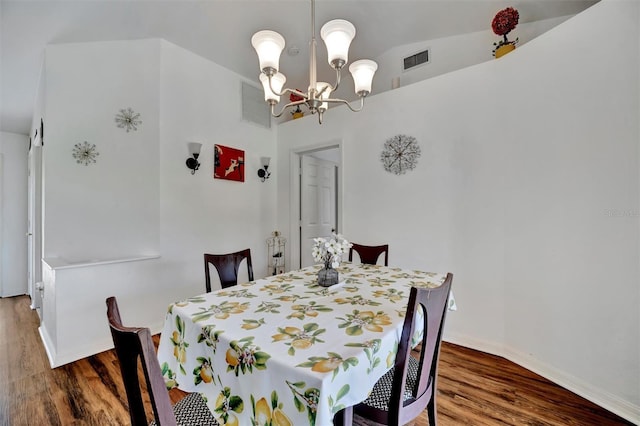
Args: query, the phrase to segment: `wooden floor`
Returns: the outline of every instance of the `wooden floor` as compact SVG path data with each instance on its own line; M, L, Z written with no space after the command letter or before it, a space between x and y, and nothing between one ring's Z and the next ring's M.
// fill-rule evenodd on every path
M36 313L30 310L28 296L0 299L0 409L0 426L81 425L129 425L126 401L117 362L112 350L51 370L37 331L38 321ZM442 348L439 380L438 407L438 422L440 426L461 425L627 425L631 424L564 389L502 358L445 343ZM415 422L416 426L429 425L424 415ZM181 398L181 391L171 391L173 401Z

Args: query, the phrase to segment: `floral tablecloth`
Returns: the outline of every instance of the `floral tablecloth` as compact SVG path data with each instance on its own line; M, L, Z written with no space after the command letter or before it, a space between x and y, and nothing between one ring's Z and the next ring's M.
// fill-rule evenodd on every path
M168 386L176 386L185 391L203 393L210 409L223 425L332 425L334 414L343 408L354 405L364 400L378 379L393 365L411 286L438 287L447 275L373 265L359 265L344 263L338 269L341 283L331 288L317 286L318 265L201 295L169 306L158 352L159 361Z

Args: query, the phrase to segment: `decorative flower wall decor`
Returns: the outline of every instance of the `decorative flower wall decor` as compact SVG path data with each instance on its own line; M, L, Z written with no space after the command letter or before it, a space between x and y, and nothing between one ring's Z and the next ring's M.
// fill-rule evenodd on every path
M496 14L492 22L492 29L496 35L503 36L503 40L494 43L494 48L492 54L497 58L513 50L518 42L518 37L514 40L510 41L507 38L507 34L515 28L519 20L519 14L517 10L512 7L507 7Z
M131 130L137 131L137 126L143 123L140 119L140 113L137 113L130 108L124 109L120 109L119 113L115 115L115 121L118 128L125 128L127 133Z
M74 146L72 155L76 160L77 164L83 164L86 166L93 163L96 163L96 157L99 156L99 152L97 152L95 144L89 144L86 140L82 144L78 143Z
M421 149L414 137L403 135L396 135L385 142L383 150L381 154L381 161L386 171L399 175L415 168L417 164L417 160L421 154Z

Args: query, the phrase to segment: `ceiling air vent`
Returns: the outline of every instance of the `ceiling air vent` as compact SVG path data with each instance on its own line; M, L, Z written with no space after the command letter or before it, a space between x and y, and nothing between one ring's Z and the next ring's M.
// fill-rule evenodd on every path
M421 65L429 62L429 50L427 49L407 57L403 58L403 70L406 71L419 65Z

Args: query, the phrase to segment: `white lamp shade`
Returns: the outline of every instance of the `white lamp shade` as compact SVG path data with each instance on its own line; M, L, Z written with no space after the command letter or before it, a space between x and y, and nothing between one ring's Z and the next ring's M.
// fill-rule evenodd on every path
M351 42L355 36L356 30L354 26L348 21L340 19L336 19L328 22L321 28L321 36L324 41L327 48L328 58L329 65L336 60L340 60L347 64L348 60L348 52Z
M260 74L259 78L262 83L264 91L265 101L273 101L277 104L280 100L280 96L276 95L271 89L269 82L269 77L264 74ZM277 73L271 77L271 86L280 94L286 81L286 77L281 73Z
M324 88L324 87L328 87L326 89L320 96L321 99L328 99L330 96L331 92L333 88L332 87L329 83L323 82L317 82L316 85L316 89L319 94ZM329 107L327 102L323 102L319 108L325 110Z
M279 67L279 61L280 55L285 46L285 39L277 32L268 30L264 30L256 33L252 36L251 41L252 45L258 54L260 66L260 70L263 71L267 68L272 68L278 71Z
M188 146L189 154L192 155L196 154L199 155L200 153L202 144L201 143L193 142L188 142Z
M349 70L353 76L355 89L356 94L360 95L361 92L365 92L364 95L368 95L371 91L373 77L377 69L377 63L371 60L365 60L360 60L355 62L350 65Z

